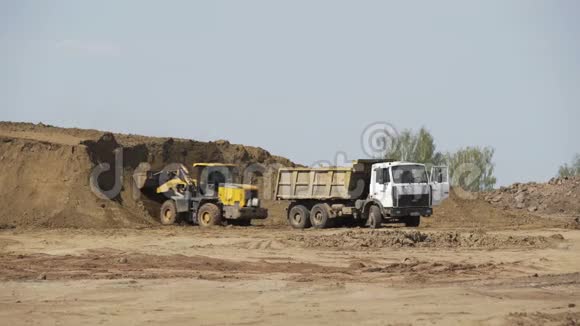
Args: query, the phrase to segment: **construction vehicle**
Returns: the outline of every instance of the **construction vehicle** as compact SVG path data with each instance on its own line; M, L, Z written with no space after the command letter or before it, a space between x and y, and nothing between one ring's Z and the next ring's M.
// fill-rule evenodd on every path
M151 171L149 165L145 163L138 167L133 176L136 186L149 198L161 204L159 212L159 219L162 224L168 225L180 220L191 222L206 227L227 223L237 225L250 225L252 219L266 219L268 210L260 207L260 201L258 197L258 188L252 185L233 183L238 177L237 165L217 163L197 163L192 166L192 175L183 164L172 164L159 171Z
M425 165L416 163L368 159L353 161L352 166L346 167L298 168L282 168L278 172L275 196L277 200L287 200L291 201L287 211L288 222L292 227L300 229L309 227L322 228L329 226L338 218L349 218L358 224L376 228L380 227L383 221L403 222L407 226L418 227L422 216L432 216L433 207L438 205L449 196L448 168L443 166L434 166L429 177Z

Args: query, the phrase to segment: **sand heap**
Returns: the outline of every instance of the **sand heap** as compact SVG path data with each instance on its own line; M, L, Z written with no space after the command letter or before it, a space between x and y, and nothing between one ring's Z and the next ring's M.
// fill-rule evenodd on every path
M531 213L548 214L571 216L580 216L580 177L569 177L564 178L553 178L547 183L516 183L510 186L501 188L492 192L482 194L480 197L494 206L503 208L507 208L531 212Z
M37 124L0 122L0 201L0 226L25 226L99 228L133 227L157 223L150 213L156 208L132 186L132 172L141 162L148 162L155 170L171 163L182 163L188 166L195 162L222 162L239 164L243 168L256 162L267 166L293 166L292 162L284 158L275 156L260 148L231 144L226 141L210 142L106 133L94 130L67 129ZM120 185L118 194L109 199L99 195L98 188L107 191L115 188L116 183ZM95 167L108 164L111 169L96 174ZM115 161L122 153L122 162L119 171L115 171ZM253 179L259 179L265 171L257 171Z

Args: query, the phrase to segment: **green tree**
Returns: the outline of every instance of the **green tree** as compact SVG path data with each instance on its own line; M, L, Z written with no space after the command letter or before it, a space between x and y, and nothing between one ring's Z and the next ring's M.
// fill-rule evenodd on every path
M392 139L390 148L389 146L386 151L385 157L389 159L427 164L440 164L443 160L443 154L436 151L436 147L433 136L430 133L426 128L423 127L416 133L408 129L402 131L396 138Z
M580 154L576 154L570 165L566 164L562 165L559 169L558 174L559 177L563 177L580 176Z
M493 161L494 149L490 147L467 147L459 149L457 152L444 154L438 151L433 137L427 129L423 127L417 132L408 129L404 130L395 138L385 144L390 144L385 153L385 158L402 161L422 163L426 165L429 170L432 165L445 165L449 166L451 182L454 187L460 187L464 190L472 192L490 190L495 186L496 182L494 175L494 165Z
M496 179L493 174L495 165L493 162L494 149L490 147L464 147L453 153L446 153L445 160L450 170L451 182L453 187L460 187L464 190L474 192L492 190L496 183Z

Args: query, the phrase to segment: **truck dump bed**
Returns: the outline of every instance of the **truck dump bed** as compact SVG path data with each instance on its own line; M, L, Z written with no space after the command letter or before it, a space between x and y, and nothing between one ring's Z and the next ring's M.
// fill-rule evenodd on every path
M309 199L346 199L350 200L365 197L368 193L371 165L378 160L359 160L354 162L352 166L348 167L297 168L284 168L279 170L275 193L276 199L290 200Z

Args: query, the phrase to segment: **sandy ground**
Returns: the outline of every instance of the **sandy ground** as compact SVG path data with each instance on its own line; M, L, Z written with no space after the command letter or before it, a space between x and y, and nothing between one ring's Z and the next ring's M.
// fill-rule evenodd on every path
M28 230L16 229L0 231L0 320L3 325L179 324L188 325L310 324L347 325L430 324L541 325L578 325L580 316L580 231L563 229L503 230L488 232L474 230L384 228L378 231L355 228L298 231L283 227L223 227L207 230L188 225L163 228L102 230L46 229Z

